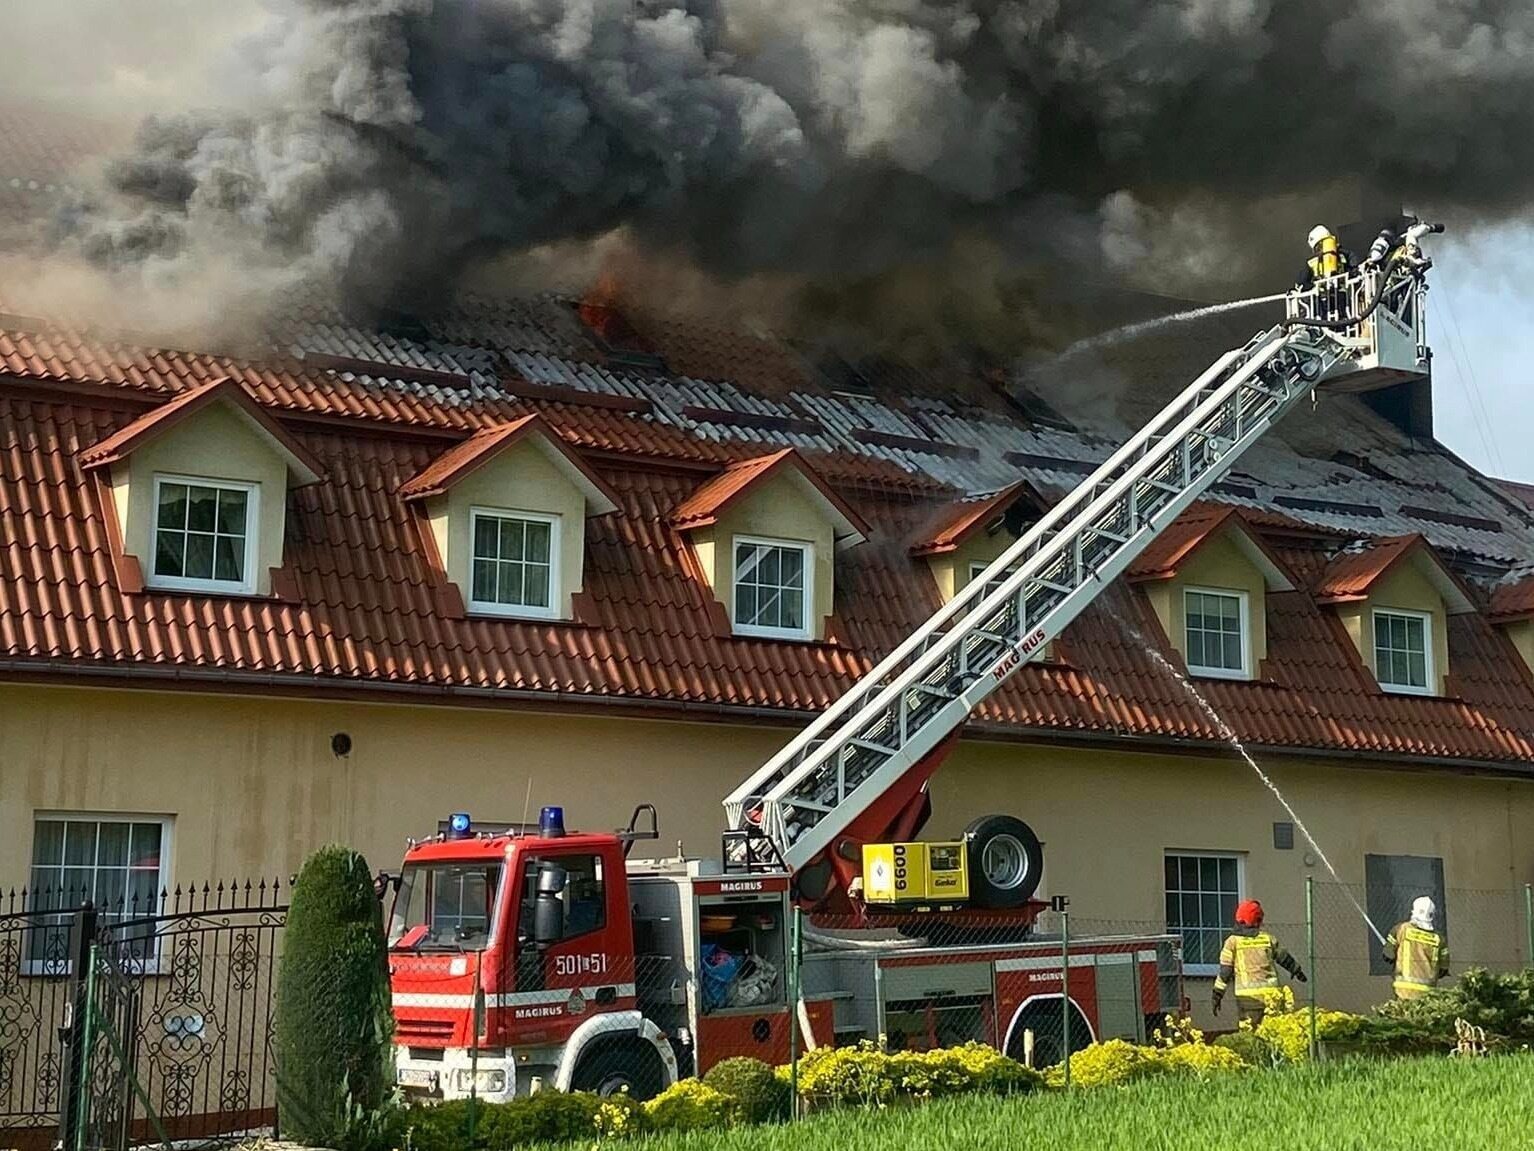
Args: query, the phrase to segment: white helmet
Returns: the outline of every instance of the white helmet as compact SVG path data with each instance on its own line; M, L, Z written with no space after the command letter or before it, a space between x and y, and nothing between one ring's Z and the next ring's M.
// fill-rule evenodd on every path
M1308 238L1308 244L1313 250L1325 239L1332 237L1331 231L1325 225L1318 225L1310 231Z
M1420 896L1414 900L1411 911L1410 921L1413 926L1425 931L1433 931L1436 919L1436 907L1434 902L1429 896Z

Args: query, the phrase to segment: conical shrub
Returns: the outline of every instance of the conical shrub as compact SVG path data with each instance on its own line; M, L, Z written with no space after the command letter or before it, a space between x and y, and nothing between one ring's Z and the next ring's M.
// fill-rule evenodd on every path
M329 845L313 854L304 864L293 890L278 977L275 1028L278 1123L282 1138L311 1146L363 1151L384 1136L386 1107L392 1094L391 1013L386 946L380 906L365 857L346 847Z

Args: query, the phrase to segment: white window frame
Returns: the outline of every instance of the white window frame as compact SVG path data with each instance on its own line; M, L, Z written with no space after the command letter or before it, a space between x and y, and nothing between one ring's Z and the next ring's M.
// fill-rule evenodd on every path
M1185 653L1191 651L1188 635L1188 596L1194 594L1237 599L1242 667L1238 669L1195 665L1188 656L1185 660L1189 673L1204 678L1218 678L1236 680L1249 680L1253 678L1254 655L1250 595L1246 590L1200 586L1185 586L1183 590L1183 648Z
M1246 856L1244 852L1166 848L1162 851L1163 861L1163 904L1168 893L1165 888L1165 862L1169 857L1202 859L1209 858L1220 860L1234 859L1236 866L1236 895L1238 904L1247 897ZM1191 963L1183 964L1184 974L1197 978L1212 978L1218 975L1219 964ZM1169 934L1177 934L1179 929L1174 929L1169 921L1165 926ZM1228 930L1232 925L1220 925ZM1179 894L1185 893L1179 888Z
M746 535L734 535L731 541L729 556L731 576L729 605L735 633L739 636L804 641L814 637L813 625L815 616L814 579L815 548L811 542ZM799 551L802 555L804 579L803 596L804 624L801 628L775 628L743 623L738 617L738 550L742 546L762 546Z
M174 847L175 816L162 813L111 811L75 811L47 809L33 811L31 838L27 857L28 885L32 886L32 870L35 865L37 824L46 822L53 823L83 822L88 823L154 823L160 826L160 850L154 902L146 918L160 912L159 893L169 889ZM19 974L26 976L57 976L73 974L69 960L54 962L35 960L23 953ZM153 953L141 966L142 973L153 975L161 973L163 957L156 939ZM60 917L69 917L72 909L59 909ZM96 867L94 861L91 869L93 880Z
M467 589L469 599L468 608L471 613L521 619L562 619L563 587L561 567L562 515L519 509L471 505L469 511L468 534L466 544L468 556ZM549 589L548 606L507 604L473 599L476 525L481 516L502 520L511 519L548 524L550 528Z
M987 569L993 561L985 562L971 561L969 565L969 577L965 585L975 582ZM989 594L995 587L999 587L1004 580L1014 573L1016 569L1010 569L1005 571L991 582L991 586L986 589L983 594Z
M1382 690L1390 693L1432 696L1437 694L1437 672L1434 655L1433 616L1431 612L1400 608L1374 608L1371 612L1372 634L1372 649L1370 653L1370 660L1377 682ZM1391 616L1420 621L1423 626L1425 682L1423 686L1388 683L1380 678L1379 657L1379 624L1381 616Z
M252 482L201 476L155 473L153 486L146 586L152 589L196 592L217 595L252 595L256 590L259 567L260 484ZM247 494L245 534L244 580L238 582L226 580L165 576L157 575L156 568L159 525L160 491L164 484L174 484L243 491Z

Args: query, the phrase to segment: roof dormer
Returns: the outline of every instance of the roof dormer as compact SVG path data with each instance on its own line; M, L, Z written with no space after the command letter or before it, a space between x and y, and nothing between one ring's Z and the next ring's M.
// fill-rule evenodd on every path
M1489 616L1492 623L1511 640L1526 668L1534 673L1534 572L1516 572L1496 586L1492 592Z
M1025 481L1019 481L998 490L971 494L945 507L909 551L914 557L925 558L936 582L942 602L947 603L991 565L1047 507L1043 498Z
M457 595L453 610L488 616L539 619L574 619L576 598L584 589L585 519L617 510L616 498L606 484L539 416L533 415L479 432L445 452L400 488L400 496L417 510L433 567Z
M775 453L735 463L702 485L672 512L671 523L688 536L702 572L724 610L736 635L776 639L823 640L834 603L835 552L866 540L869 530L861 518L792 448Z
M1357 650L1383 690L1401 694L1443 695L1449 670L1447 616L1476 610L1463 585L1420 534L1362 542L1337 554L1326 568L1315 594L1318 603L1334 606Z
M1185 512L1151 542L1125 574L1131 583L1142 584L1165 633L1193 676L1248 680L1258 678L1262 661L1267 658L1267 594L1296 590L1287 569L1235 507L1204 504Z
M317 482L322 469L312 456L234 380L222 378L191 389L78 453L77 462L92 480L106 525L119 588L126 592L148 589L223 595L270 595L282 564L286 529L286 501L289 488Z

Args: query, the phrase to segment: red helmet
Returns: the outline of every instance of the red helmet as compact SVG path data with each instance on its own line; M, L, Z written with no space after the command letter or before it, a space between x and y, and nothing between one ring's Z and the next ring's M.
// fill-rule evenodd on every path
M1262 924L1264 916L1263 908L1259 902L1254 900L1248 900L1240 903L1237 907L1235 913L1235 922L1238 926L1247 927L1257 927Z

